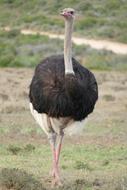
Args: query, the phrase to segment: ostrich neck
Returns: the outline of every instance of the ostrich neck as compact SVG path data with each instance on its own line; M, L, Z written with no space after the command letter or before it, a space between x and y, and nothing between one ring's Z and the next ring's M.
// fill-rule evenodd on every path
M65 70L65 74L71 73L74 74L72 62L72 38L73 24L73 20L65 20L65 33L64 48L64 56Z

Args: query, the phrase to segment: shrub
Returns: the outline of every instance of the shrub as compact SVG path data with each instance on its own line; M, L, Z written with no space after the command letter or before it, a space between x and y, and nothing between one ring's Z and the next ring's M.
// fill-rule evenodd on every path
M16 155L22 150L21 147L13 145L9 145L9 147L7 149L8 151L15 155Z
M75 165L75 169L81 170L79 169L84 170L92 170L92 169L88 164L81 161L76 161Z
M23 170L13 168L13 169L4 168L4 170L3 168L0 174L0 181L1 185L6 187L7 189L24 190L46 190L41 183L37 180L30 174L27 173Z

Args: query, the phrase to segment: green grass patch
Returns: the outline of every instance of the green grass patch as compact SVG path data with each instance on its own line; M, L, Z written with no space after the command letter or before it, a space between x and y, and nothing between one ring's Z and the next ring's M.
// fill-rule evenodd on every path
M109 147L93 146L73 146L75 145L67 146L65 145L61 154L61 165L65 165L64 169L67 170L90 170L88 171L97 170L103 170L105 167L105 170L116 170L116 165L118 169L122 169L120 168L124 167L127 162L127 147L125 146L117 146ZM49 167L51 163L51 153L49 145L44 145L39 146L31 144L27 144L23 146L19 144L11 144L13 145L4 146L0 146L1 159L0 157L1 168L2 167L7 167L11 168L14 167L18 167L24 169L30 169L31 171L36 170L34 171L38 170L42 163L42 165L41 172L46 171ZM33 163L34 167L36 164L36 168L30 168L30 167ZM37 160L37 162L34 161Z
M11 144L13 145L10 145L7 147L7 151L11 153L13 154L11 155L16 155L22 152L22 153L26 153L33 152L35 150L35 146L31 144L26 144L26 146L22 147L15 145Z
M66 186L66 189L84 190L84 187L90 188L92 190L93 187L98 186L102 189L104 189L104 184L106 184L106 188L110 184L112 188L119 186L121 190L122 186L126 187L126 179L124 175L121 179L119 175L119 181L115 181L115 187L114 185L114 181L111 182L111 184L107 182L106 179L101 179L98 177L99 173L108 175L115 173L116 177L122 172L122 176L127 168L127 146L120 146L116 145L111 147L103 147L95 145L79 145L65 144L62 151L61 156L61 160L60 164L62 168L63 173L70 173L79 177L74 178L61 189L60 190L64 189ZM44 176L48 175L51 165L51 158L52 158L50 149L48 145L37 145L27 144L23 146L20 144L12 144L10 150L10 145L4 145L0 146L0 155L1 153L0 162L0 183L8 188L21 189L21 185L25 189L29 190L30 189L34 189L37 185L37 189L42 190L41 188L44 187L47 189L46 184L46 180ZM13 151L16 150L16 155ZM84 173L86 176L84 179ZM94 174L96 177L92 177ZM116 180L115 178L111 180ZM90 178L88 177L90 174ZM17 151L18 147L18 153Z

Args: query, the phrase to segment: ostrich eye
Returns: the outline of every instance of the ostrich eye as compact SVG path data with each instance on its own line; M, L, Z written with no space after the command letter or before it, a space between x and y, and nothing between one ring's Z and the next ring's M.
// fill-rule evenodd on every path
M73 15L75 13L73 11L69 11L71 12L69 13Z

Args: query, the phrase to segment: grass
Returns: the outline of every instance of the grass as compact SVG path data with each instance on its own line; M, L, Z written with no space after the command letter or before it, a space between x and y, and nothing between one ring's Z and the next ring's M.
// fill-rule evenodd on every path
M0 0L0 11L1 15L0 20L1 26L10 26L16 28L33 28L50 31L59 32L63 31L63 26L64 24L62 20L59 15L60 10L66 7L72 7L76 9L78 13L78 17L77 22L75 26L75 30L76 34L81 35L92 38L105 38L123 42L126 43L127 41L127 28L126 17L127 1L123 0L105 0L101 1L99 0L95 0L91 2L87 0L83 1L82 0L76 1L69 0L69 1L65 0L59 1L60 0L55 0L51 2L43 0L33 0L29 1L21 0Z
M85 130L81 136L77 137L73 137L65 138L64 145L61 154L60 165L62 169L62 176L64 176L64 187L59 189L62 190L66 189L78 190L82 190L86 189L91 190L94 188L98 188L98 190L107 190L105 189L114 190L118 189L121 190L126 189L127 183L127 177L126 173L127 167L127 148L126 144L122 143L122 139L126 133L126 122L121 122L121 116L117 117L117 114L113 119L109 117L109 121L105 118L102 125L101 121L94 124L92 120L89 121L87 125ZM3 123L0 124L0 129L4 131L0 134L0 138L5 137L4 143L0 144L0 173L1 179L0 183L8 189L10 186L16 190L22 189L21 186L23 185L25 189L29 190L33 189L43 190L43 188L50 189L50 180L51 180L48 176L51 165L51 154L50 147L48 141L40 128L35 128L36 123L32 119L27 110L25 112L17 113L14 111L8 114L8 119L5 113L1 114ZM109 135L117 139L122 133L121 143L101 143L101 138L103 142ZM92 143L86 143L84 139L93 139L95 138L99 140ZM3 120L6 116L6 125L4 125L5 120ZM109 128L109 123L113 122Z
M25 171L17 169L8 169L6 168L1 171L1 180L2 186L4 186L8 189L12 189L12 188L21 190L19 189L29 190L27 189L36 190L34 189L41 190L45 190L45 188L43 188L43 185L31 175L26 173Z
M49 39L48 37L44 36L36 35L32 35L28 36L20 34L19 30L14 30L9 32L5 33L1 31L0 34L0 63L0 67L34 67L43 59L48 56L55 54L62 54L63 52L63 41L62 41L58 39ZM108 70L126 70L127 68L127 55L117 55L109 51L101 50L94 50L88 46L84 46L84 45L81 46L73 45L73 54L80 62L82 64L87 67L91 69Z
M127 146L116 146L108 148L104 147L103 148L95 146L77 146L70 144L72 145L65 145L61 155L62 158L61 161L62 172L65 173L78 173L78 177L77 179L81 186L85 187L87 181L87 185L91 190L95 186L99 186L99 189L104 189L102 179L97 182L98 177L99 173L104 173L104 175L113 175L113 172L117 176L119 172L123 172L121 178L118 178L121 184L124 171L126 174L127 156L126 158L127 152ZM39 189L42 189L43 183L45 184L44 187L46 187L46 181L45 183L44 173L48 173L50 168L51 160L51 155L49 147L46 145L34 145L34 149L27 151L25 147L29 145L26 144L24 148L22 145L13 144L13 149L18 147L19 152L16 154L10 150L9 146L4 146L6 145L0 147L0 152L1 156L0 161L2 167L1 174L2 176L1 183L9 189L10 186L15 188L16 190L21 189L21 186L24 186L24 189L31 190L31 185L35 187L35 186L39 184ZM96 173L96 178L90 179L90 176L95 175ZM42 175L43 177L41 184L40 182ZM127 183L123 184L126 188ZM73 183L77 182L75 179ZM79 190L81 187L76 188ZM113 184L113 181L109 182ZM115 184L116 187L119 184ZM28 146L33 146L32 144ZM64 189L66 187L66 183L65 185ZM71 177L70 180L71 182Z

